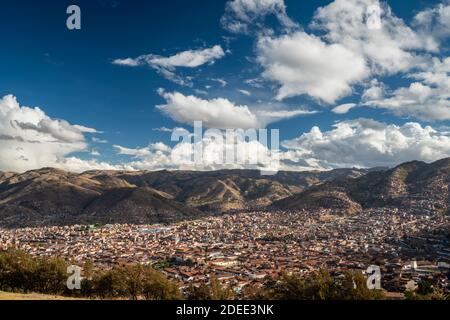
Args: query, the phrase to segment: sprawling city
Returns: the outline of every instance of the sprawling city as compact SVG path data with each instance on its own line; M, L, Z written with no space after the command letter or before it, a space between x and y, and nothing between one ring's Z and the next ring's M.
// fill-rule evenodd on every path
M167 225L105 225L29 228L2 231L0 237L1 249L16 247L35 256L58 256L82 265L89 260L102 267L130 263L149 264L161 269L168 277L174 279L184 286L197 285L208 281L207 277L213 275L224 285L231 285L237 292L248 284L263 283L267 276L277 277L281 271L306 274L325 268L338 275L344 270L355 269L364 272L369 266L378 264L381 268L383 289L400 297L406 289L424 279L436 279L450 291L450 247L449 243L450 217L446 216L434 217L391 208L368 210L354 216L336 216L325 211L313 212L247 212Z

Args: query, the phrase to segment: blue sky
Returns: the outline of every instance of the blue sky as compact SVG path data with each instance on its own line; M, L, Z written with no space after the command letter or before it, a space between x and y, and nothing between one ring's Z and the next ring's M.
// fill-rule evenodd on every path
M44 166L55 166L74 171L106 168L144 169L185 168L169 159L168 153L176 147L167 129L182 127L192 131L192 120L202 120L207 127L219 128L262 127L279 129L283 148L283 168L292 170L321 169L349 166L393 165L413 159L432 161L450 155L449 125L450 115L450 60L445 60L449 54L450 6L449 1L396 1L380 2L375 0L323 1L268 0L196 1L142 1L97 0L93 1L11 1L1 3L0 29L2 48L0 52L0 100L0 137L0 145L5 152L0 157L0 170L22 171ZM68 30L66 8L75 3L81 8L82 30ZM380 6L381 29L367 29L367 7ZM42 111L38 116L34 114L36 106ZM205 169L222 168L208 164Z

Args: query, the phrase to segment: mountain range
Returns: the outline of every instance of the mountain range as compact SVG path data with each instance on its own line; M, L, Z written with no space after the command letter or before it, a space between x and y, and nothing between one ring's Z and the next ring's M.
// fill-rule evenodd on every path
M20 227L50 225L106 223L131 223L136 224L163 223L200 218L208 215L247 209L277 210L318 209L332 210L342 213L355 213L365 208L389 206L432 210L447 213L449 209L449 186L450 158L430 164L419 162L406 163L392 169L338 169L330 171L290 172L280 172L272 176L262 176L259 171L247 170L229 170L202 172L195 171L139 171L135 172L115 171L89 171L82 173L73 173L51 168L44 168L23 173L0 172L0 227Z
M44 168L19 174L8 172L0 173L0 226L15 227L55 224L92 223L151 223L168 222L201 217L205 215L252 208L263 208L281 199L295 195L314 185L336 179L355 178L366 174L368 170L350 169L342 169L325 172L280 172L273 176L262 176L259 171L245 170L230 170L206 172L182 171L133 172L113 171L90 171L78 174L51 168Z
M366 208L378 208L383 207L406 208L418 213L423 212L449 214L450 206L449 188L450 180L450 157L430 164L415 161L402 164L390 170L369 172L365 175L355 178L336 180L314 186L298 194L276 202L273 206L283 209L329 209L345 213L354 213Z

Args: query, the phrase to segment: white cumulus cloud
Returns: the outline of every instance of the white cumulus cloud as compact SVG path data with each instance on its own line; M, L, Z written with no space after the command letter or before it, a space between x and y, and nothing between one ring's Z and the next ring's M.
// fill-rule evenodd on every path
M350 94L352 90L351 86L363 80L370 74L364 58L341 44L327 44L318 37L300 31L295 33L278 37L262 37L258 42L258 61L265 69L263 76L268 79L278 82L281 86L276 99L281 100L286 98L305 94L327 103L333 103L338 99Z
M282 27L290 29L298 26L288 17L284 0L232 0L227 2L224 16L222 17L221 21L224 28L233 33L242 33L247 34L254 28L258 29L263 27L264 18L270 15L275 16L281 25Z
M323 131L318 127L314 127L308 132L293 140L282 142L283 146L288 149L283 158L293 163L308 161L326 169L357 166L361 167L394 166L413 159L431 162L450 156L450 137L448 133L439 131L429 126L424 127L418 123L413 122L407 123L401 126L383 123L368 118L336 123L331 131Z
M365 104L369 106L387 109L399 116L408 117L415 117L426 121L439 120L450 120L450 57L443 60L434 58L430 66L426 69L422 71L408 74L408 78L415 80L407 87L401 87L386 93L376 86L371 88L364 96L366 100Z
M450 35L450 1L448 0L431 8L422 11L417 14L414 19L414 26L418 28L418 32L426 39L431 43L437 47L441 46L443 41L445 41Z
M258 128L261 126L255 114L251 112L248 106L242 105L237 105L225 98L208 99L202 99L192 95L186 96L178 92L171 93L160 91L161 96L166 100L166 104L156 107L161 111L176 121L191 125L196 121L202 121L204 126L210 128L241 128L245 129L250 128Z
M246 140L238 134L233 134L229 136L223 131L220 130L209 133L206 131L203 137L200 141L196 141L188 134L189 138L178 143L172 148L165 145L161 148L157 148L152 144L147 147L133 149L120 146L115 146L119 154L129 155L135 158L127 164L137 170L156 170L160 169L183 170L202 170L243 169L257 169L277 172L278 168L279 151L270 151L267 146L255 139Z
M312 24L313 28L326 32L325 37L329 42L341 44L353 52L366 58L371 67L372 74L393 74L410 70L423 62L423 57L415 54L414 50L428 50L433 51L437 50L436 45L425 39L412 29L401 19L395 16L391 9L386 3L375 0L336 0L326 6L320 7L316 12ZM368 10L372 5L380 8L381 29L370 29L367 24L368 18Z
M345 114L349 112L349 111L357 106L357 104L353 103L347 103L349 104L344 104L337 106L336 107L332 109L332 113L333 112L337 114Z
M206 64L211 64L225 56L225 52L220 45L215 45L214 47L196 50L189 50L183 51L171 56L167 57L152 54L142 55L136 58L117 59L113 61L113 64L131 67L134 67L146 65L154 69L167 79L179 84L191 86L192 85L189 79L185 79L175 73L176 69L181 67L188 68L196 68Z
M76 152L89 152L84 133L96 133L97 130L83 126L71 124L64 120L53 119L46 115L44 111L37 107L33 108L20 105L16 98L12 95L8 95L0 99L0 170L21 172L42 167L54 167L74 171L78 171L86 169L100 169L105 168L110 169L114 166L92 160L83 160L69 155Z
M191 95L187 96L181 93L177 92L170 93L160 89L158 93L166 100L165 104L157 106L159 110L177 122L184 123L192 126L195 121L202 121L202 125L208 128L226 129L231 128L247 129L252 128L265 128L267 124L301 115L310 115L317 112L304 109L290 110L270 109L262 110L257 110L246 105L238 105L231 101L225 98L204 99Z

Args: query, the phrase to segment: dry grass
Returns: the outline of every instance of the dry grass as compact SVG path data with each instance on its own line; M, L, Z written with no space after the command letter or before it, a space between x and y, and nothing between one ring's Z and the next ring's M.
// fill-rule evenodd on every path
M64 297L60 296L51 295L37 294L33 293L29 294L9 293L5 292L0 292L0 300L80 300L82 299Z

